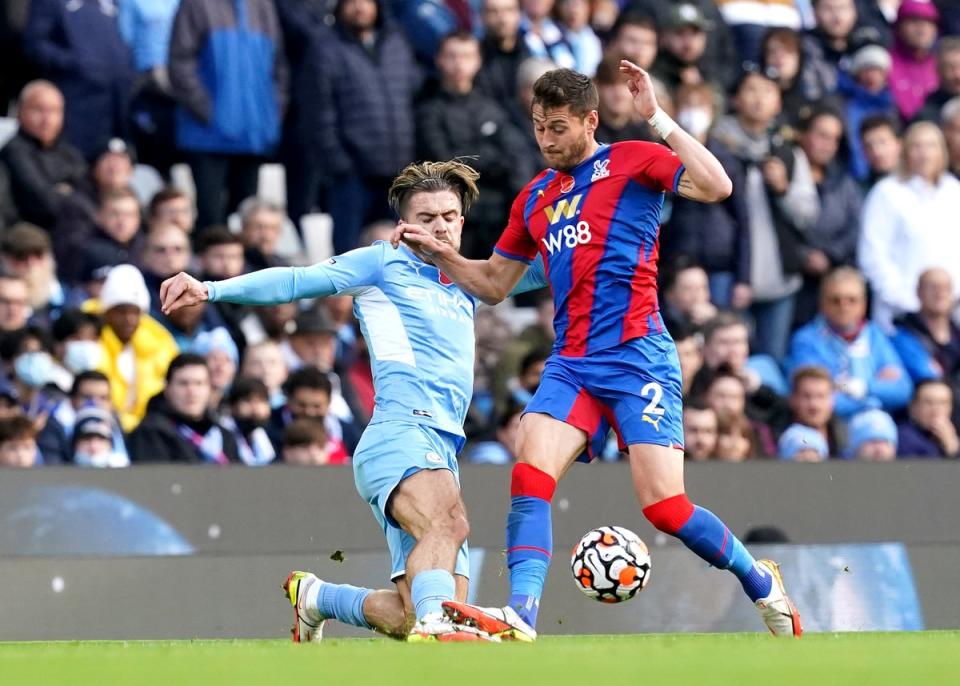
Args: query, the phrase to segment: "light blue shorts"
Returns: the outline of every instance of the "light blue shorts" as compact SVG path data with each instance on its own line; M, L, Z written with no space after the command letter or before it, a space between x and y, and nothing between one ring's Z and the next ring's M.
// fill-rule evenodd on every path
M353 464L356 487L362 498L367 501L385 534L391 557L391 581L404 575L407 557L417 542L414 537L400 528L386 510L390 497L402 480L422 470L445 469L451 470L459 486L459 473L456 454L463 439L413 422L397 421L385 421L369 425L364 432L353 457ZM454 573L469 578L469 560L467 543L465 541L458 554Z

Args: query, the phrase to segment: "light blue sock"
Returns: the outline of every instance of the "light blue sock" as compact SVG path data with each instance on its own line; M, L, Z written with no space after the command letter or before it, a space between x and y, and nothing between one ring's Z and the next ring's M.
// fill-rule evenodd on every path
M455 582L453 576L449 571L441 569L433 569L420 572L411 582L411 595L417 619L422 619L425 615L435 613L442 613L442 601L453 600L455 592Z
M368 629L374 629L366 620L363 611L363 605L366 598L373 590L368 588L361 588L346 584L335 584L327 582L321 582L317 595L317 609L322 617L335 619L346 624Z

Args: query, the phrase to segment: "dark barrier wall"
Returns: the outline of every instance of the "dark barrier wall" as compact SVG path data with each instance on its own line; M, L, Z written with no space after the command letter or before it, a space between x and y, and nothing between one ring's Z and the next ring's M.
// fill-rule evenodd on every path
M203 637L264 637L281 635L289 626L289 606L285 606L279 586L289 569L307 567L330 580L385 586L388 566L381 535L365 503L355 493L350 468L281 468L148 468L108 471L64 469L0 471L0 639ZM691 465L688 471L688 490L694 500L715 510L741 535L754 526L777 526L796 544L762 550L781 562L809 630L942 628L959 626L960 597L952 591L960 564L960 464L907 462L884 464L836 463L809 465L760 463ZM695 630L759 630L763 628L731 575L713 570L644 522L635 503L625 465L575 466L555 497L555 558L544 599L541 629L548 633ZM650 545L653 559L652 584L636 600L611 608L586 599L572 586L567 552L584 531L604 523L634 528ZM508 587L502 552L509 469L467 465L461 478L471 521L473 590L484 603L502 603ZM343 563L329 559L337 549L346 554ZM362 635L337 628L335 635Z

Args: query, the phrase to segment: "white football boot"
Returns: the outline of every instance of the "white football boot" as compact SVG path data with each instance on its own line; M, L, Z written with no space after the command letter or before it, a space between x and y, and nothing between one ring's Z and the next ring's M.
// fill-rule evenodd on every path
M407 642L415 643L426 642L470 642L477 641L500 642L500 638L494 637L473 627L456 624L447 617L440 613L433 613L425 616L416 622L407 637Z
M292 571L283 584L283 589L294 610L294 622L291 631L293 642L298 643L320 642L322 638L324 619L311 617L306 608L305 604L307 595L312 586L323 582L312 573L299 571Z
M491 636L506 640L512 640L524 642L534 642L538 636L536 630L525 622L512 607L507 606L500 608L484 608L456 601L446 601L442 604L447 617L456 624L469 627L473 627Z
M799 612L786 593L779 565L771 560L758 560L756 564L772 576L771 591L767 597L758 600L754 603L770 632L775 636L788 636L801 637L802 629Z

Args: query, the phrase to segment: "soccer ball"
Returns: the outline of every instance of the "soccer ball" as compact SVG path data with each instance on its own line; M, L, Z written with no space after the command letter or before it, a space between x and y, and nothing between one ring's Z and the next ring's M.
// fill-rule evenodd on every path
M574 548L571 561L571 567L576 585L588 597L607 603L618 603L631 599L648 584L651 572L651 562L647 547L634 532L619 526L603 526L586 533Z

